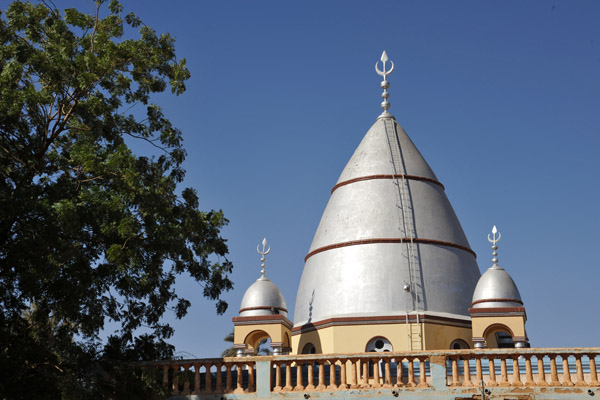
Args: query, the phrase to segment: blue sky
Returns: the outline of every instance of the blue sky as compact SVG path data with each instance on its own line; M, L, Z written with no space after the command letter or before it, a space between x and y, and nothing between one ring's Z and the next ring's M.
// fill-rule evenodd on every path
M390 78L390 110L412 138L442 183L484 272L492 263L487 235L495 223L501 232L499 262L512 276L521 291L528 317L527 329L533 347L598 346L600 265L598 261L600 114L600 4L596 1L377 1L124 1L126 10L133 10L147 25L176 37L177 56L186 58L192 76L185 94L176 98L164 94L155 98L175 125L183 131L187 152L185 185L198 189L203 209L223 209L231 224L223 231L229 242L235 290L223 296L231 305L226 315L216 316L213 304L203 299L199 285L182 279L177 289L193 303L187 318L174 322L176 348L197 357L216 357L226 345L221 339L232 329L231 317L236 316L244 290L259 276L260 260L255 248L265 235L273 248L267 260L267 274L282 290L291 314L306 254L333 185L361 139L380 112L380 79L372 68L384 49L397 66ZM57 0L60 9L70 3ZM79 2L80 10L90 6L85 2Z

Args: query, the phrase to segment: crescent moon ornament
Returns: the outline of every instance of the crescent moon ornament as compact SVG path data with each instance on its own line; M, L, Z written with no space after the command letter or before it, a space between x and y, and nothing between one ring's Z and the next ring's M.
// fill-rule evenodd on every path
M385 65L385 61L382 61L382 63L383 71L379 70L378 66L379 62L379 60L375 65L375 69L377 74L385 78L392 73L394 69L394 65L393 61L390 61L391 67L389 71L386 71Z
M271 249L268 245L265 237L262 242L262 252L259 247L260 245L261 244L257 245L257 251L261 256L261 279L265 279L266 267L265 262L266 260L265 256L269 253Z
M259 247L260 245L261 244L257 245L257 252L263 256L263 257L268 254L269 254L270 250L270 246L267 245L267 241L265 237L262 242L262 252Z
M495 246L497 242L501 239L501 233L497 231L497 229L495 225L494 225L492 230L493 238L488 234L488 241L494 245ZM496 236L497 233L497 238Z

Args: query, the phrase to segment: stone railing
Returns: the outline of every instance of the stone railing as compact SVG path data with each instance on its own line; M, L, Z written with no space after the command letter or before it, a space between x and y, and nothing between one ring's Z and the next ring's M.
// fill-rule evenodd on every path
M366 395L388 393L391 397L403 392L421 392L430 396L449 394L456 395L470 395L485 390L521 390L531 393L532 388L539 399L553 398L554 388L569 390L570 398L579 398L579 391L587 396L600 385L596 368L596 359L600 354L600 348L566 349L517 349L437 351L397 353L377 353L277 356L164 361L138 364L146 371L151 370L161 375L163 384L173 396L208 396L232 394L233 398L249 395L253 398L294 397L297 393L306 397L323 397L336 391L354 391L352 395L364 391Z
M311 355L275 357L270 361L274 370L273 391L298 391L341 390L363 388L422 387L428 387L427 379L429 358L429 353L398 354L394 353L367 353L350 355Z
M596 364L596 357L600 354L597 348L591 349L540 349L498 350L465 350L447 354L447 385L452 386L481 386L482 382L486 387L505 386L599 386Z

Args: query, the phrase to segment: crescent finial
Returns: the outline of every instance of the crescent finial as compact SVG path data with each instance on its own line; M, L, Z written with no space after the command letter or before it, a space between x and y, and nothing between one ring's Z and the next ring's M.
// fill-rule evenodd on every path
M390 108L390 103L388 102L389 94L387 90L389 87L389 82L387 78L393 71L395 67L393 61L389 60L387 53L384 50L380 59L375 65L375 69L377 74L383 77L383 81L381 82L381 86L384 90L382 94L383 101L381 104L381 106L384 111L380 117L391 117L387 110ZM389 61L390 65L389 71L386 67L387 62ZM382 70L380 70L378 66L380 61L382 64Z
M494 225L492 229L492 235L491 237L488 233L488 240L491 244L492 242L493 257L492 262L494 267L499 267L497 263L498 263L498 260L497 255L498 257L497 248L498 250L497 242L501 239L501 235L498 231L495 225Z
M266 268L265 262L266 260L265 256L270 253L271 248L268 245L266 237L262 240L262 252L259 247L260 245L261 244L257 245L257 251L261 256L261 278L265 278Z

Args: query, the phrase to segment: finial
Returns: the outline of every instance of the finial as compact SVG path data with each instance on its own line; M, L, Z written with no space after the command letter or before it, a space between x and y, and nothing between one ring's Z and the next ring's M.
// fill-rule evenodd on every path
M498 261L497 256L498 254L496 250L498 249L497 242L501 239L501 235L498 231L495 225L494 225L492 229L493 238L488 233L488 240L491 244L492 242L493 257L492 262L494 263L493 266L498 267Z
M267 245L267 240L265 237L262 241L262 252L259 248L260 244L258 245L257 246L257 251L261 256L261 278L265 278L266 268L265 263L266 259L265 256L271 251L270 246Z
M379 70L378 66L379 60L375 65L375 69L378 75L383 76L383 81L381 82L381 86L383 89L382 97L384 100L381 104L381 106L384 111L381 116L391 116L387 110L390 108L390 104L387 99L389 98L389 93L387 90L390 86L387 76L391 74L394 69L394 65L393 61L390 61L391 65L390 69L386 71L386 64L389 60L386 51L384 50L380 59L382 63L382 67L383 71Z

